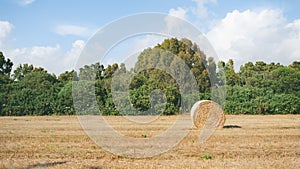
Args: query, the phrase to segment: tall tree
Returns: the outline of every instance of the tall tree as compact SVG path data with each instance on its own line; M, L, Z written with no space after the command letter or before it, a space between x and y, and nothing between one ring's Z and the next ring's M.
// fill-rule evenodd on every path
M9 60L11 59L5 59L5 58L2 52L0 52L0 115L3 115L4 113L3 108L4 110L7 106L7 98L9 94L9 89L8 91L7 85L12 82L10 78L10 74L12 69L13 63Z
M5 58L2 52L0 52L0 75L5 75L10 76L10 75L12 68L13 64L9 58L5 59Z
M208 60L208 70L211 83L212 87L213 86L217 85L218 80L216 71L217 67L213 57L209 57Z
M226 84L232 86L241 84L240 83L240 82L238 74L235 73L234 67L234 63L232 59L228 59L230 60L226 63L225 69L226 79Z
M23 80L26 74L27 74L33 71L34 69L33 65L31 64L32 65L26 64L21 65L23 64L19 65L14 71L14 72L13 76L15 80Z

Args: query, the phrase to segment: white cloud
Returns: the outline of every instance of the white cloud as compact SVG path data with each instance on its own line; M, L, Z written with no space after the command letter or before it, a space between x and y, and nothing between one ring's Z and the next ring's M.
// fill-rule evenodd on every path
M83 37L88 37L94 33L94 31L89 29L89 28L81 26L73 25L60 25L56 27L54 31L58 34L61 35L73 35Z
M184 23L181 19L186 20L187 18L187 14L188 10L180 7L176 8L178 9L170 9L167 16L165 18L166 30L163 30L163 32L170 35L171 34L184 34L186 31L183 26L184 24L182 23ZM180 19L178 19L179 17Z
M81 52L83 49L85 45L85 42L82 40L75 40L77 41L73 42L72 47L69 51L67 51L62 60L63 66L61 69L61 71L63 71L75 69L75 65L79 57Z
M57 46L36 46L29 48L18 48L11 50L6 51L8 57L12 60L14 64L14 68L21 64L26 64L24 63L32 64L36 67L42 67L51 72L54 72L57 66L59 66L57 59L61 54L61 49L59 45L55 45Z
M186 13L187 15L187 10L180 7L176 8L178 9L173 9L173 8L169 10L168 15L174 16L182 19L186 19L187 18Z
M216 23L206 35L216 50L221 60L226 61L231 58L236 62L235 65L236 69L239 69L239 66L249 61L256 62L254 61L277 62L287 65L300 58L300 50L299 46L300 42L300 20L296 20L291 23L288 23L280 10L264 9L266 10L257 11L247 10L242 12L235 10L227 14L225 18Z
M0 47L1 47L4 40L8 35L12 29L13 27L13 25L7 21L0 21Z
M197 7L193 7L192 10L193 13L197 16L202 19L208 17L208 16L210 12L205 5L209 4L210 3L215 3L218 1L216 0L194 0L192 1L196 2Z
M72 47L66 52L64 52L58 44L54 46L36 46L29 48L18 48L11 50L6 50L6 55L13 61L14 65L14 70L18 65L27 63L32 64L36 67L42 67L46 69L48 71L57 75L67 70L71 70L75 68L75 64L79 56L81 51L85 45L84 41L80 40L76 40L72 45Z
M19 3L21 6L25 6L30 4L34 2L36 0L20 0Z

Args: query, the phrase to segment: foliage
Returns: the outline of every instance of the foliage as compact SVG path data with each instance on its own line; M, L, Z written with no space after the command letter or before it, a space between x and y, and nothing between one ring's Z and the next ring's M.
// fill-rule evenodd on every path
M299 114L300 110L300 94L299 90L300 82L300 71L294 65L288 66L283 66L279 64L267 64L263 62L256 62L254 65L251 61L242 66L238 74L240 79L240 83L238 84L227 83L227 87L226 88L227 92L226 103L224 108L226 113L235 114ZM294 62L294 64L298 62ZM226 77L228 76L226 73Z
M17 116L28 115L50 115L55 114L59 115L88 114L117 115L172 115L188 111L197 100L212 99L222 104L225 112L229 114L299 114L300 110L300 61L295 61L289 66L259 61L254 63L248 62L241 66L239 71L235 73L234 61L230 59L227 63L220 61L217 65L212 57L207 57L196 44L187 39L170 38L152 48L148 48L141 52L135 65L130 70L126 70L125 63L104 66L101 62L83 66L78 72L73 70L64 72L58 76L49 73L43 68L27 64L18 65L12 74L13 63L0 52L0 116L11 115ZM192 76L196 81L196 85L192 86ZM226 101L218 96L226 96Z
M13 63L9 60L11 59L5 59L5 58L2 52L0 52L0 75L10 75L12 69Z
M209 154L207 153L200 156L202 159L212 159L212 156Z

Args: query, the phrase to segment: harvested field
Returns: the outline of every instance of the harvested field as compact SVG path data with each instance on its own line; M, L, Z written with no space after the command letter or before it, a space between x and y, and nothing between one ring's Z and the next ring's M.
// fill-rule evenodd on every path
M265 116L259 115L253 116L247 115L227 115L225 125L223 129L217 130L207 142L203 144L199 144L199 130L191 129L190 134L176 146L169 151L160 155L149 158L133 159L114 155L103 150L94 143L85 133L82 129L76 116L53 116L35 117L31 116L23 117L0 117L0 168L78 168L88 168L92 169L101 168L296 168L300 168L300 115L274 115ZM132 137L142 137L146 135L148 138L158 134L170 126L176 117L174 116L164 116L159 118L156 125L144 125L144 127L137 126L133 124L125 125L121 125L122 117L106 117L106 120L110 122L114 128L124 135Z

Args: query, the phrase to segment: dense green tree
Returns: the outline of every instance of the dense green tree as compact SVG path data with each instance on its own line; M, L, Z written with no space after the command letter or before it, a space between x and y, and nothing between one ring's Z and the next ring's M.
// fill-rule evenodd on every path
M2 52L0 50L0 75L6 75L10 76L10 75L12 68L13 64L10 59L5 59L5 58Z
M9 58L5 59L5 58L2 52L0 50L0 115L3 115L3 108L4 110L7 106L7 98L9 94L8 91L7 85L12 82L10 78L10 76L13 64Z
M266 63L261 61L244 63L236 73L231 59L226 63L222 60L216 65L214 59L206 56L195 43L187 39L170 38L151 48L147 48L138 56L136 64L128 70L123 63L104 66L98 62L90 65L86 65L79 69L78 74L75 70L63 72L58 76L49 73L43 68L27 64L21 64L11 74L13 63L0 52L0 115L47 115L56 114L60 115L89 114L116 115L144 115L148 114L155 115L161 114L168 115L178 114L184 111L189 111L195 101L203 99L212 99L222 105L226 113L231 114L300 114L300 61L295 61L287 67L277 63ZM197 83L194 87L191 82L194 78ZM222 96L226 97L225 101Z
M58 77L58 81L59 81L65 84L66 83L67 83L74 80L74 81L78 81L78 79L77 72L73 70L71 71L65 71L65 72L60 74Z
M217 75L216 68L217 70L217 66L215 62L213 57L209 57L208 60L208 70L211 83L211 86L213 86L217 85L219 80Z
M60 90L57 95L57 104L55 113L61 115L71 115L75 114L75 109L73 104L72 87L73 82L72 81L68 81Z
M57 81L56 77L48 73L42 69L35 69L37 70L27 74L26 75L23 80L12 83L8 85L9 94L7 98L8 100L6 108L4 109L4 113L7 113L11 115L47 115L54 114L56 109L56 105L57 95L58 89L56 89L57 85L56 86Z
M300 61L295 61L289 66L298 71L300 71Z
M33 71L34 70L34 66L31 64L32 65L24 64L23 65L19 65L14 71L14 72L13 76L15 80L23 80L26 74L27 74Z
M295 94L299 93L300 89L300 71L298 71L290 67L281 67L277 69L273 71L272 70L273 82L272 86L271 86L276 93L291 93ZM299 94L298 96L300 96Z
M235 73L234 66L234 61L232 59L228 59L230 60L226 63L224 70L225 68L226 80L226 84L232 86L238 85L240 84L240 80L238 75L239 74Z

